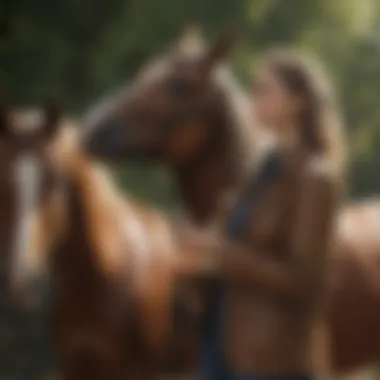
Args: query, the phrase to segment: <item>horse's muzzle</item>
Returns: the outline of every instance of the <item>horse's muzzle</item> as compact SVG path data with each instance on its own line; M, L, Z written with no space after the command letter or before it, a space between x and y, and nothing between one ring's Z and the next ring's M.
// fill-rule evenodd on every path
M85 152L98 159L105 160L115 160L120 159L128 155L130 148L128 144L126 133L124 131L122 122L116 117L112 116L104 119L92 126L90 130L85 133L82 140L82 146Z

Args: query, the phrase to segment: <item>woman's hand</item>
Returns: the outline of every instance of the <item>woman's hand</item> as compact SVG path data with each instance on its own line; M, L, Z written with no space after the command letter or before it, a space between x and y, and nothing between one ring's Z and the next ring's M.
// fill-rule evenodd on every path
M217 231L213 230L202 229L187 225L188 226L183 226L179 232L178 241L179 239L178 267L178 271L183 274L198 276L213 276L218 274L220 265L221 251L223 242L223 238Z

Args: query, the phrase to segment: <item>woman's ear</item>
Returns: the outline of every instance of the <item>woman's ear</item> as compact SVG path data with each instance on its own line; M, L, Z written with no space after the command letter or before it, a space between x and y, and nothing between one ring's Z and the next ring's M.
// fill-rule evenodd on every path
M50 138L54 136L59 128L62 117L62 111L61 107L57 101L53 98L49 98L45 103L44 110L44 120L45 120L43 129L42 133L44 134L46 138Z

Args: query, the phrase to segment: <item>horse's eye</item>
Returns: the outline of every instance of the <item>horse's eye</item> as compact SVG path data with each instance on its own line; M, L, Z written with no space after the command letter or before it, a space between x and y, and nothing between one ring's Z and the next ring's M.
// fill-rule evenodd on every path
M183 80L176 79L169 83L168 90L169 95L174 98L178 98L181 99L187 97L191 94L192 90L192 86L187 81Z

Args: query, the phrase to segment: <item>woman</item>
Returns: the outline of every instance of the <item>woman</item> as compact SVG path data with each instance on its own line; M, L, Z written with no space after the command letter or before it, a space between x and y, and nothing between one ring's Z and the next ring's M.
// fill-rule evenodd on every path
M187 242L200 253L190 262L186 262L187 268L193 275L213 276L223 279L223 359L228 370L223 372L224 379L280 378L309 379L319 371L315 361L316 336L322 325L324 284L335 213L338 206L344 166L343 132L333 96L322 73L315 63L293 52L274 52L263 59L254 76L253 97L255 117L274 132L278 138L282 169L265 189L245 225L238 241L233 241L226 236L222 244L219 239L206 234L189 234Z

